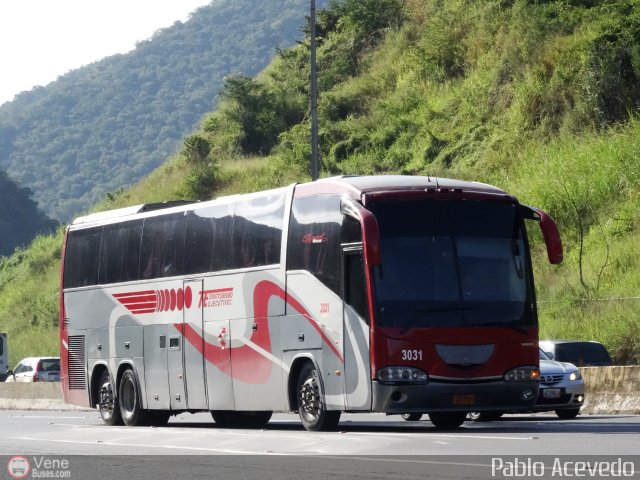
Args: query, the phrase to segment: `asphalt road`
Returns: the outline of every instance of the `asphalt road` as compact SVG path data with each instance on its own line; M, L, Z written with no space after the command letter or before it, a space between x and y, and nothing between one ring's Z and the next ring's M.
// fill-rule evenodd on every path
M0 411L0 455L2 464L17 455L25 457L36 470L42 471L42 459L57 460L53 473L64 471L60 462L67 459L68 478L102 478L160 479L188 476L196 478L287 479L343 478L396 479L431 478L495 478L496 458L514 462L539 459L551 461L558 456L570 460L581 458L634 463L634 477L640 477L640 416L581 416L572 420L560 420L552 415L510 415L499 421L484 423L467 422L459 429L448 431L436 430L429 421L407 422L398 417L375 414L344 415L336 432L308 432L303 429L296 415L276 414L266 428L257 430L225 429L216 426L207 414L182 414L171 419L166 427L106 427L96 412ZM9 471L0 464L0 479Z

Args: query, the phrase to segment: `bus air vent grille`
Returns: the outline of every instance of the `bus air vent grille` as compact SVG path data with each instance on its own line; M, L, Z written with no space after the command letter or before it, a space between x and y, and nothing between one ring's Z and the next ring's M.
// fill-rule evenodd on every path
M69 389L86 390L86 372L85 349L85 335L79 335L77 336L68 336L68 358L69 380Z

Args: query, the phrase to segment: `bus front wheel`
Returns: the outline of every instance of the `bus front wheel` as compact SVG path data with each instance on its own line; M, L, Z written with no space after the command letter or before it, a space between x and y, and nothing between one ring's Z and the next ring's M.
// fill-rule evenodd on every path
M135 374L130 368L124 372L120 381L119 390L119 399L120 411L124 424L128 426L135 426L144 425L146 420L145 412L142 409L140 392Z
M305 429L312 431L333 430L339 422L341 412L327 410L319 376L315 367L311 363L307 363L302 369L299 376L297 386L298 413Z
M467 414L466 412L441 412L437 413L429 413L429 418L431 422L436 428L441 429L454 429L460 427L464 422L466 418Z
M104 423L110 426L122 425L123 423L118 402L114 399L114 389L112 380L108 370L104 370L100 376L99 385L99 402L98 406L101 417Z

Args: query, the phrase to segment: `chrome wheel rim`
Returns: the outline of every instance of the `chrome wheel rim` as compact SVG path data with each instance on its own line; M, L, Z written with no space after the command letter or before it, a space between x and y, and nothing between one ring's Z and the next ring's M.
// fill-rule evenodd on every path
M320 411L320 398L318 385L314 378L310 376L303 384L300 390L300 409L306 420L310 423L315 423L318 419Z
M114 411L115 406L114 403L113 390L110 382L106 382L101 386L100 391L100 402L99 404L101 416L106 419L112 418Z

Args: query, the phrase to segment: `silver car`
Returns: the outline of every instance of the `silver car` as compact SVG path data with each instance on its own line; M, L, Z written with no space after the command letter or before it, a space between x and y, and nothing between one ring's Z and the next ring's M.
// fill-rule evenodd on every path
M559 418L566 419L575 418L584 404L585 394L584 381L578 368L572 363L553 361L540 349L540 382L537 402L528 412L539 412L554 411ZM498 411L471 412L468 417L476 421L489 421L496 420L506 413L521 413L521 411L506 412Z

